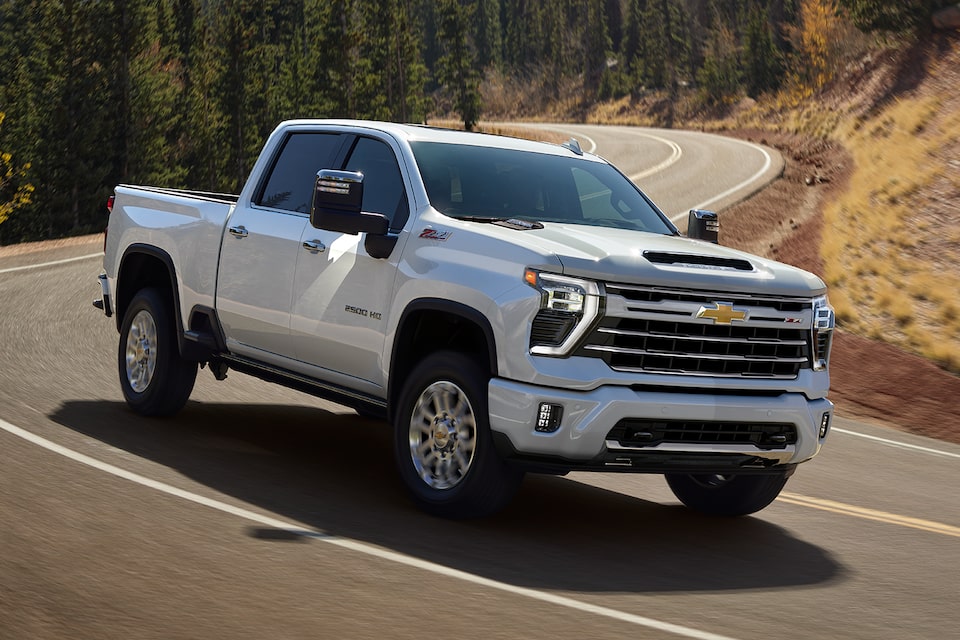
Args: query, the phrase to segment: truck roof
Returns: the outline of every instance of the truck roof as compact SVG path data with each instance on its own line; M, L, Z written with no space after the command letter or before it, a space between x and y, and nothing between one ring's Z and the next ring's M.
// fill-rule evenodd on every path
M561 145L550 143L533 141L514 137L484 133L480 133L415 124L406 124L378 121L339 119L297 119L283 122L278 128L328 126L361 130L370 130L388 133L399 139L409 142L425 141L432 142L518 150L557 155L569 155L574 152ZM593 155L584 153L584 157L597 158Z

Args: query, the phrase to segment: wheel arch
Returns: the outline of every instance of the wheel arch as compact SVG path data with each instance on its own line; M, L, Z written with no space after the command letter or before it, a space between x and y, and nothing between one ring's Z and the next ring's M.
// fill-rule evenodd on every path
M155 246L137 243L127 247L121 259L117 279L116 304L116 323L119 331L128 307L138 291L146 287L155 287L164 295L166 302L172 305L178 340L178 349L183 353L183 328L179 292L173 260L167 252Z
M388 411L391 420L404 378L420 360L434 352L445 350L453 350L472 355L490 376L498 375L498 364L495 334L487 317L476 309L465 304L437 298L423 298L411 302L404 310L395 333L388 382Z

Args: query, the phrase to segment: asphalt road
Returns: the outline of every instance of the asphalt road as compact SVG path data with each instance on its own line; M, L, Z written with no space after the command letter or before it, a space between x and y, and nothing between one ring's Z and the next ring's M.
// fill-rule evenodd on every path
M340 407L233 373L221 384L203 370L190 403L174 420L144 420L125 409L117 382L115 325L89 305L97 290L99 242L0 259L0 639L214 638L741 638L957 638L960 581L960 447L839 418L821 456L800 468L779 500L755 516L730 520L701 517L682 508L657 476L581 474L565 478L528 476L516 500L504 513L483 521L449 522L424 516L407 502L393 468L387 428ZM707 201L760 173L768 159L748 145L672 132L577 127L578 137L618 164L674 215Z

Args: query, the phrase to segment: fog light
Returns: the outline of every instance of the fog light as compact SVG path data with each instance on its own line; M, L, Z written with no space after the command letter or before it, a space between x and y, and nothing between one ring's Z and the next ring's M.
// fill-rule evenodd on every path
M819 438L821 439L825 438L829 428L830 423L831 415L830 413L824 413L822 416L819 429Z
M562 405L547 403L540 403L537 418L535 430L538 432L550 433L554 432L559 428L562 417L563 409Z

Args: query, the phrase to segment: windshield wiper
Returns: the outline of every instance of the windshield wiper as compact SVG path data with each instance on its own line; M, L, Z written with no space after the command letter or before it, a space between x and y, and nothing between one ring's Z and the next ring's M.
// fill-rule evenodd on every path
M457 216L457 219L462 220L483 223L496 224L496 225L518 230L526 230L543 229L544 225L541 222L509 217L466 216Z
M491 223L506 221L509 218L503 217L486 216L472 215L454 215L453 217L459 220L484 223Z

